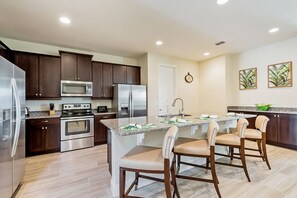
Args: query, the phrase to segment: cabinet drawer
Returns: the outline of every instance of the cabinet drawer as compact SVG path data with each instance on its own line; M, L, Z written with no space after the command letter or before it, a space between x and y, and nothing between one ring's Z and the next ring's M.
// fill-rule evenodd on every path
M46 124L59 124L60 122L60 118L50 118L46 119L36 119L26 120L29 122L27 123L33 125Z
M116 114L108 114L104 115L96 115L95 118L96 121L103 119L109 119L116 118Z

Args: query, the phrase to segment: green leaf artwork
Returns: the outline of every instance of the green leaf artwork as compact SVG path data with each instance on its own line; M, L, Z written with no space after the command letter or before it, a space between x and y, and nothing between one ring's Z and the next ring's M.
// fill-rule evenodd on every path
M268 68L268 86L269 88L284 87L291 87L292 85L292 62L286 62L277 64L269 65Z
M255 68L252 68L248 69L241 70L240 69L239 74L240 90L249 89L256 89L257 87L257 69Z

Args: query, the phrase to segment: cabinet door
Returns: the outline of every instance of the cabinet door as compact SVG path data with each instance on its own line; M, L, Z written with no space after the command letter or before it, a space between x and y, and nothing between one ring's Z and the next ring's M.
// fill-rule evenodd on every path
M60 141L61 143L60 134L60 125L58 124L52 124L48 125L45 125L45 137L44 142L45 140L45 145L44 150L47 151L47 150L50 151L50 150L55 151L53 150L59 151L60 149Z
M115 114L110 114L106 115L99 115L95 116L95 129L94 140L96 145L100 144L104 144L107 143L107 129L100 121L100 120L105 119L111 119L116 117Z
M103 97L106 98L112 98L113 96L113 76L112 69L113 69L111 64L108 64L104 63L103 66L102 70L103 86Z
M127 66L127 84L141 85L140 84L140 68L138 67L131 67Z
M118 65L113 65L113 83L116 84L126 84L127 80L126 82L126 74L127 76L126 71L127 67L126 66Z
M75 54L67 53L61 53L61 79L64 80L76 80L77 78L77 56Z
M291 114L280 114L278 115L279 123L278 142L280 143L297 146L297 115Z
M266 135L267 143L276 143L278 140L277 134L278 132L278 119L276 114L265 113L261 114L264 115L268 117L269 118L268 125L267 123Z
M27 53L19 52L15 52L14 55L14 63L26 72L26 97L27 99L40 97L39 96L38 83L38 55L36 54Z
M60 72L61 74L60 62L60 58L56 57L44 56L39 56L39 97L44 98L59 98L61 97L60 88L60 82L61 78Z
M42 152L44 149L44 126L42 125L34 125L27 122L26 131L26 156L30 156L36 153Z
M103 96L103 86L102 69L102 63L97 62L93 62L92 65L92 74L93 90L93 97L95 98L99 98Z
M77 80L82 81L91 81L91 70L92 60L91 62L92 56L84 55L77 55Z

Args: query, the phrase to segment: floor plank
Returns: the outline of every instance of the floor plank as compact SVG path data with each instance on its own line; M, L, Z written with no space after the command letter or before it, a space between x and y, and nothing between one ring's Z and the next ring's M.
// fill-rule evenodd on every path
M106 145L100 145L92 148L63 153L56 153L26 158L25 176L21 187L16 197L21 198L59 198L63 197L68 198L112 198L110 186L110 177L106 160ZM268 154L272 170L269 170L266 165L261 159L248 157L247 160L247 165L252 182L248 182L243 171L236 168L216 165L217 173L220 182L219 186L222 197L235 198L273 198L293 198L297 197L297 151L282 148L268 145ZM197 197L204 198L216 197L216 193L212 184L200 182L178 179L177 182L181 197L193 198ZM157 182L133 192L131 194L146 197L165 198L164 187ZM194 167L183 174L208 178L211 176L204 171ZM257 146L249 142L248 146ZM224 158L219 160L226 161Z

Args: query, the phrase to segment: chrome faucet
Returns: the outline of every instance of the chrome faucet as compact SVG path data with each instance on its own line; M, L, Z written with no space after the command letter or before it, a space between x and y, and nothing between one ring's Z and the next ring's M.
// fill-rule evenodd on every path
M180 98L176 98L173 102L172 106L175 107L175 104L177 100L180 100L182 104L182 107L181 112L179 108L179 113L182 117L183 115L184 108L183 104L183 100Z

